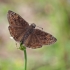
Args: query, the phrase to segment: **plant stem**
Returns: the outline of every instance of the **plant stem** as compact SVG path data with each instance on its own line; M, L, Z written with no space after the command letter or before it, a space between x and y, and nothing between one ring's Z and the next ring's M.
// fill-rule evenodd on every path
M26 48L25 47L24 52L25 64L25 69L23 70L27 70L27 57Z
M26 47L22 45L24 44L20 43L20 45L19 49L24 51L24 55L25 63L24 70L27 70L27 58Z

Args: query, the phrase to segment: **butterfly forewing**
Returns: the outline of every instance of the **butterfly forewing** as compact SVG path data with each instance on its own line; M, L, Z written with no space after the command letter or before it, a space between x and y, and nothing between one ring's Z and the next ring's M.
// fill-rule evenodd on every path
M24 34L26 30L29 26L29 25L21 16L17 14L12 11L8 11L7 18L8 16L9 26L9 28L8 26L11 36L17 41L19 41L23 38L20 37L23 37L22 34L24 35Z
M35 29L34 32L34 34L38 37L41 42L42 45L47 45L52 44L57 41L55 37L54 37L50 34L46 32L42 31L38 29Z
M10 26L16 27L20 27L25 28L29 26L29 25L21 16L16 13L12 11L8 11L7 17L9 22Z

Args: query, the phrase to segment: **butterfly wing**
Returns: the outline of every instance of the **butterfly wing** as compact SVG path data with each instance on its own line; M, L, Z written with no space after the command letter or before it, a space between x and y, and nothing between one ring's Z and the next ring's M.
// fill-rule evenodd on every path
M30 48L34 48L33 49L42 47L42 45L40 41L37 36L32 33L30 36L29 34L29 36L24 43L25 46Z
M21 16L16 13L12 11L8 11L7 17L9 22L9 25L14 27L18 27L27 28L25 27L29 26L28 22L25 21Z
M8 28L11 35L16 41L20 42L23 37L25 33L25 30L20 27L15 27L9 26Z
M24 35L24 34L26 30L29 26L29 25L21 16L16 13L15 13L12 11L8 11L7 17L9 22L9 27L8 27L11 35L16 41L20 41Z
M32 48L39 48L43 46L41 45L49 45L54 43L55 41L56 43L56 38L54 37L50 34L45 32L38 29L34 29L33 33L29 36L25 43L26 46Z

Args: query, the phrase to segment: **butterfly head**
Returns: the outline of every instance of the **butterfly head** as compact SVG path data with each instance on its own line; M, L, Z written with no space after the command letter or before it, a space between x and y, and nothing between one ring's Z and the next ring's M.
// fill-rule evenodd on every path
M36 26L33 22L31 25L34 29Z

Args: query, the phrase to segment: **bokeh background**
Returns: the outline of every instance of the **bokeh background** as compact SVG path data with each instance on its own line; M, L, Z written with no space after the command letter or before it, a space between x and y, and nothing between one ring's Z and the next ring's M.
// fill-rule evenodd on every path
M8 10L11 10L17 13L23 17L28 23L29 21L29 24L34 23L38 26L43 28L43 30L51 34L55 37L57 38L57 42L55 44L43 46L42 48L37 49L33 49L27 48L28 65L27 69L30 70L70 70L70 0L0 0L0 70L23 70L24 68L24 55L23 51L22 51L18 49L19 45L18 43L16 46L16 42L14 40L10 39L10 36L8 28L9 24L7 18L7 14ZM39 29L41 29L40 27Z

